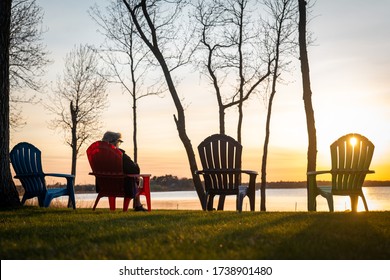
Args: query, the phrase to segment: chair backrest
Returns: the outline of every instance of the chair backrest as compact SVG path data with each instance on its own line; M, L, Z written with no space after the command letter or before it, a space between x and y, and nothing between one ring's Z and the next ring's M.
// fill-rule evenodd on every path
M107 142L103 141L97 141L89 146L87 150L87 154L89 162L93 172L98 173L108 173L119 174L123 172L122 152L114 147L113 145Z
M124 177L119 175L123 175L123 167L122 152L109 143L104 141L97 141L89 146L87 150L87 154L90 165L92 170L96 177L96 183L99 190L98 192L111 192L120 194L124 192Z
M353 192L360 193L363 183L371 162L374 150L374 144L362 135L352 133L341 137L330 146L332 165L332 191L334 194L353 193Z
M241 169L242 145L230 136L219 134L215 134L208 137L198 145L198 150L203 170L213 171ZM240 173L228 173L230 174L214 172L211 174L205 174L204 176L206 192L211 189L228 191L230 190L237 189L241 182L241 177Z
M44 193L47 191L42 168L41 157L41 151L33 145L25 142L21 142L12 149L10 153L10 159L16 176L20 181L27 194L34 195L39 195Z

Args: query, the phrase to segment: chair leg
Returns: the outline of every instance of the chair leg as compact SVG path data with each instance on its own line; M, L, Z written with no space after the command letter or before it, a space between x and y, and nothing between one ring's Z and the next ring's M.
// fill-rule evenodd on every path
M71 178L67 177L67 187L69 195L68 203L67 207L70 208L76 209L75 195L74 192L74 179L72 176Z
M45 197L38 196L38 204L40 207L44 207L45 205ZM49 203L50 205L50 200Z
M41 208L42 206L45 207L45 208L49 207L51 202L53 198L52 196L46 193L46 196L43 198L42 199L40 203L41 204L42 204Z
M151 202L150 185L150 177L148 176L142 177L143 179L143 188L142 194L145 196L147 205L148 211L151 211Z
M352 212L357 212L358 204L358 196L356 195L351 195L350 198L351 204L351 208Z
M238 194L237 197L236 204L236 208L238 212L242 212L243 202L243 200L245 196L242 194Z
M142 195L145 196L147 207L148 211L151 211L151 198L150 191L141 189L139 193L137 194L138 196Z
M368 212L369 211L367 203L365 198L363 194L362 193L361 197L366 211Z
M249 199L250 205L250 209L251 211L255 211L255 192L254 194L248 193L247 195Z
M330 212L334 212L334 206L333 197L331 197L328 201L329 208Z
M213 205L214 195L209 195L206 197L207 205L207 209L208 211L212 211L213 209Z
M23 205L24 205L27 199L28 198L24 195L22 198L21 203Z
M311 198L312 202L311 200L309 207L312 207L312 211L314 208L316 211L316 198L317 194L319 195L320 195L326 199L328 204L329 210L330 212L334 212L334 208L333 195L330 187L326 187L322 188L318 188L317 190L317 193Z
M147 205L148 211L151 211L151 198L150 193L146 192L145 192L144 196L145 195Z
M333 196L331 193L329 196L328 194L325 198L327 199L329 210L330 212L334 212L334 207Z
M101 197L98 195L96 199L93 207L93 212L95 210L98 203Z
M113 211L115 211L116 207L116 201L115 199L117 198L113 197L108 197L110 210Z
M219 197L218 204L218 208L216 209L220 210L224 210L224 205L226 196L224 195L220 195Z
M67 207L70 208L76 209L76 205L74 193L73 194L69 194L68 203Z
M124 197L123 204L123 212L126 212L128 209L131 198L127 197Z

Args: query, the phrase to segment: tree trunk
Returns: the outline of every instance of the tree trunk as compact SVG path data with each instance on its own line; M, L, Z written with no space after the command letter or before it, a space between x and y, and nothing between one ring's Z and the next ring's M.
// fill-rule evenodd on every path
M71 173L72 175L76 175L76 171L77 153L77 107L75 108L72 101L70 103L70 109L72 125L71 132L71 140L72 156L71 169Z
M219 105L219 130L220 134L225 134L225 110L223 106L224 105Z
M161 67L163 73L170 93L177 111L177 115L174 115L174 121L175 121L179 136L185 148L187 155L194 184L197 193L203 210L206 210L206 197L202 183L199 176L194 173L198 170L194 151L190 140L186 132L186 126L184 109L175 87L171 73L163 55L158 45L158 38L156 32L156 28L153 24L153 21L148 13L147 4L145 0L140 1L140 2L136 8L132 9L130 5L127 1L123 0L124 5L126 6L141 37L153 54ZM145 35L144 31L139 22L136 13L138 12L142 12L148 24L148 26L151 30L152 39L149 40ZM137 10L135 9L140 9L141 11Z
M243 102L241 101L238 106L238 112L239 112L238 116L237 133L237 140L241 145L242 139L242 132L243 114ZM240 95L240 100L242 100L242 95Z
M196 170L198 170L194 151L190 140L186 132L186 124L184 110L174 84L173 79L171 75L168 67L162 54L158 51L156 52L154 51L155 56L159 63L162 68L168 87L170 93L176 107L177 115L178 116L174 115L174 121L175 121L179 136L185 148L187 155L194 184L197 193L201 203L202 209L206 211L206 198L203 186L200 179L199 175L194 174Z
M133 107L132 106L133 121L133 159L135 163L138 163L138 152L137 131L137 80L135 74L136 68L134 64L133 49L133 39L134 33L132 27L131 29L132 31L130 35L130 65L131 71L130 76L131 74L132 88L132 101Z
M10 138L9 121L10 123L9 112L9 95L10 91L9 70L10 27L11 11L11 0L2 0L0 3L0 77L0 156L0 208L12 207L16 207L20 206L20 202L18 194L11 175L9 151Z
M310 83L310 75L306 41L306 1L302 0L298 0L299 4L299 43L300 57L302 77L303 89L303 97L306 116L308 136L307 171L316 171L316 166L317 151L316 134L314 112L312 102L312 95ZM309 188L309 177L307 177L308 205L308 211L316 211L316 204L315 200L316 194L316 190Z
M261 185L260 190L261 194L260 209L262 211L266 211L266 185L267 181L266 176L267 165L268 149L270 134L270 126L272 107L273 101L276 91L274 88L276 84L276 78L274 74L273 89L270 96L268 107L266 125L266 132L263 149L262 165L261 170Z
M138 152L137 133L137 100L135 92L136 88L135 84L133 84L133 106L132 111L133 109L133 149L134 157L133 159L136 164L138 161Z

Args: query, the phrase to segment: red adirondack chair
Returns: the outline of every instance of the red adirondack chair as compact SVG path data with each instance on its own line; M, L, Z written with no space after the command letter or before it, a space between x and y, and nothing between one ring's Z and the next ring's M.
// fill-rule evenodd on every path
M87 153L88 158L92 171L88 174L96 177L96 182L98 195L93 206L94 211L101 197L108 197L109 201L110 210L115 210L115 201L116 197L124 197L123 206L123 211L127 211L130 201L133 197L128 194L125 190L125 178L129 177L138 178L142 178L142 187L138 188L137 193L140 195L144 195L146 199L148 211L151 211L150 182L150 174L127 174L123 173L122 152L114 147L112 144L102 141L97 141L89 146Z

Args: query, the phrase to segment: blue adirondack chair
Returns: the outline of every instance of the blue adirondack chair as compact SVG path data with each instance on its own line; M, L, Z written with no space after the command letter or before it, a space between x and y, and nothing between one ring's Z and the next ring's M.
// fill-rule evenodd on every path
M44 173L42 169L41 158L41 151L33 145L25 142L22 142L18 144L11 150L10 155L11 162L16 175L15 178L19 179L25 191L22 200L23 205L27 199L38 197L39 207L48 207L53 199L62 196L69 196L68 207L76 208L74 189L74 175L53 173ZM60 177L66 178L67 184L65 188L46 188L45 176Z

